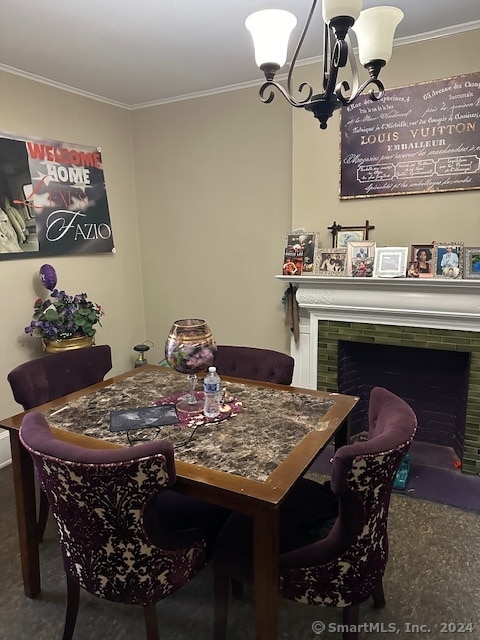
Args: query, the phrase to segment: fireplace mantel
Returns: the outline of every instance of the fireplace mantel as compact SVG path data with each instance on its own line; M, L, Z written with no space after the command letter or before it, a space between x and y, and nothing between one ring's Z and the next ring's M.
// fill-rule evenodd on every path
M316 276L302 276L298 277L276 276L279 280L297 287L296 296L299 307L300 321L300 338L297 344L292 337L291 352L296 361L293 384L309 388L317 388L317 365L318 321L323 320L405 326L480 332L480 280L445 280L440 278L406 279L363 278Z

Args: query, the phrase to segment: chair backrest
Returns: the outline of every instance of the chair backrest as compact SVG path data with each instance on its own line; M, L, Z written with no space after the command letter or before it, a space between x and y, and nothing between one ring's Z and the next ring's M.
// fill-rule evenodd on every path
M214 363L220 375L270 382L287 385L291 384L294 370L294 359L286 354L272 350L242 346L218 345Z
M56 438L42 414L34 411L25 415L20 431L20 439L30 454L57 523L65 571L77 583L92 594L118 602L144 605L161 599L177 588L192 565L205 564L204 540L195 541L191 547L167 550L154 545L145 530L144 521L145 510L156 495L176 481L173 447L166 441L157 440L127 448L103 449L88 449L67 443Z
M111 349L110 345L100 345L92 347L72 350L45 356L25 362L12 370L7 377L13 392L15 400L27 410L81 389L101 381L112 367Z
M369 597L384 574L388 556L387 520L391 493L396 472L413 439L417 423L415 414L407 403L386 389L376 387L371 392L369 404L369 439L339 448L333 458L331 482L332 491L337 494L339 502L339 515L328 536L303 548L281 555L282 581L282 593L285 597L298 600L305 596L310 603L345 606L362 602Z

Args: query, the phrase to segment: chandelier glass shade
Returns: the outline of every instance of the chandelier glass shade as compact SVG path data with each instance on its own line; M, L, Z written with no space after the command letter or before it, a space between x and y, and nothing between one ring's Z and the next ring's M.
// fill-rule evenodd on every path
M381 99L384 92L384 86L378 78L381 69L391 58L395 29L403 18L403 12L396 7L386 6L373 7L362 11L362 0L323 0L323 17L324 27L322 92L316 93L310 83L304 82L298 86L298 97L294 97L292 89L292 76L296 62L319 0L313 0L309 14L293 55L288 74L286 88L274 79L277 72L286 63L289 37L297 22L295 16L289 12L281 10L263 10L250 15L245 23L253 38L256 63L265 74L266 82L260 87L259 95L262 102L269 103L275 98L274 90L280 92L291 105L311 111L318 120L322 129L326 129L328 120L336 110L353 102L367 89L369 98L374 101ZM351 29L356 35L360 63L368 70L369 78L360 85L357 67L349 36ZM346 80L339 81L339 72L348 62L350 67L352 85Z

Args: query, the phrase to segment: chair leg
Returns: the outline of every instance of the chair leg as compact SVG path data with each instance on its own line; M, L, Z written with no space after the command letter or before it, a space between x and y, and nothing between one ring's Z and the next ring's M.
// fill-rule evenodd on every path
M40 489L39 504L39 512L38 516L37 527L38 540L40 543L43 539L46 527L49 511L49 503L46 495L44 491Z
M350 606L343 608L343 625L346 626L342 636L343 640L358 640L359 612L359 605L350 605Z
M160 640L160 635L159 635L157 615L155 603L150 603L150 604L143 606L144 615L146 630L147 640Z
M375 589L372 595L374 603L375 608L381 608L385 606L385 598L383 588L383 584L382 580L380 580Z
M62 640L70 640L72 639L77 617L79 605L80 588L79 584L72 579L68 574L67 577L67 607L64 628L63 636Z
M214 573L214 625L213 640L225 640L227 633L228 605L229 603L229 577L223 574Z

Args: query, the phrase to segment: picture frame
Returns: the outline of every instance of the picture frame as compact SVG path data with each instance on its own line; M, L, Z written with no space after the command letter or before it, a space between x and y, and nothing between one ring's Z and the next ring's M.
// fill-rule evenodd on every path
M101 148L35 136L26 137L19 134L0 131L0 166L4 168L1 172L0 200L2 224L0 236L0 261L31 258L40 259L49 256L79 255L115 252L115 247L103 165Z
M335 220L327 229L331 231L332 237L332 243L334 248L347 248L349 242L354 241L363 241L369 239L369 232L375 229L375 226L370 224L370 222L367 218L364 225L352 226L345 226L338 224Z
M468 247L464 249L464 268L463 277L466 279L480 279L480 247Z
M448 279L455 279L462 278L463 274L463 264L464 242L434 242L433 247L434 277Z
M346 276L346 266L347 250L344 248L317 248L315 258L315 263L314 274L322 276Z
M409 278L433 278L434 276L433 243L429 244L412 244L410 248L410 254L408 267L406 276Z
M451 109L455 114L455 121L470 122L471 116L477 121L477 112L471 110L471 104L458 90L458 85L469 87L478 86L480 74L478 70L472 73L454 77L450 76L389 89L390 104L408 104L408 115L400 110L392 109L388 116L389 128L385 128L385 114L380 106L367 95L358 96L354 109L341 109L340 125L340 199L388 197L423 193L428 194L443 192L480 189L480 175L477 156L463 156L460 149L478 149L480 138L480 128L461 126L453 132L448 144L441 151L441 163L435 148L439 131L431 127L422 131L423 148L421 158L414 156L406 158L402 144L392 144L393 140L402 142L413 135L414 125L422 126L421 120L425 115L442 113ZM359 136L359 130L368 121L368 131ZM462 169L456 166L462 157ZM395 131L395 137L387 135ZM385 132L385 136L376 133ZM466 173L470 177L465 180ZM362 115L359 119L360 108Z
M318 245L318 232L311 232L299 231L287 234L285 246L285 251L294 249L298 260L301 256L302 260L302 268L298 275L312 275L314 270L315 250Z
M353 241L348 244L347 249L347 275L353 277L372 277L374 265L376 248L376 243L373 241Z
M366 240L365 232L365 228L353 228L343 229L338 231L335 237L334 248L346 248L350 242L355 242L362 241Z
M392 278L405 277L407 269L407 264L409 252L409 247L378 247L375 253L375 257L373 275L375 277Z
M293 247L286 247L284 251L284 256L282 268L282 275L287 276L301 276L303 271L303 252Z

